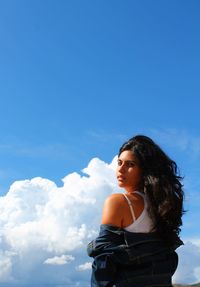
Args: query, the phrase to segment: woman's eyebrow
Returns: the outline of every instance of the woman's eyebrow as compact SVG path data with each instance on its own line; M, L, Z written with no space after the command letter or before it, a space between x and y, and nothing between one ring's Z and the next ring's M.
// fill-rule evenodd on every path
M134 163L137 164L137 162L133 160L128 160L124 162Z
M126 160L118 159L118 161L122 161L126 163L132 163L136 164L138 163L134 160Z

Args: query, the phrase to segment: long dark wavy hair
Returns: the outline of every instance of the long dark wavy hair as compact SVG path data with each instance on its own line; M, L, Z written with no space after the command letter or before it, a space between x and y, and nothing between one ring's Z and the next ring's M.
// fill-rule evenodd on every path
M167 156L164 152L153 140L146 136L142 135L138 135L133 137L123 144L119 151L119 155L126 150L131 150L136 157L142 170L143 177L141 185L141 188L148 197L149 203L149 215L153 220L155 229L162 238L169 243L175 242L181 230L180 227L182 224L182 216L184 212L183 205L184 195L183 186L181 182L183 178L178 173L177 164Z

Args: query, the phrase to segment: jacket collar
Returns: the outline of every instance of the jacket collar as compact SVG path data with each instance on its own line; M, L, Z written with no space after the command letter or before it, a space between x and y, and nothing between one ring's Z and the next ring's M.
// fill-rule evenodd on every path
M145 233L140 233L130 232L122 228L108 224L101 224L100 227L100 232L107 233L112 233L121 236L123 236L125 241L126 245L131 246L139 244L146 242L163 242L163 241L159 236L157 232ZM173 248L176 249L183 244L182 240L177 236L176 240L175 240Z

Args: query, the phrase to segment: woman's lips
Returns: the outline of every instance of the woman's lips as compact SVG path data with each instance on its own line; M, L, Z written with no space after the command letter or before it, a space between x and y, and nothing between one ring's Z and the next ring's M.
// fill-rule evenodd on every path
M125 177L123 176L117 176L118 181L124 181L125 179Z

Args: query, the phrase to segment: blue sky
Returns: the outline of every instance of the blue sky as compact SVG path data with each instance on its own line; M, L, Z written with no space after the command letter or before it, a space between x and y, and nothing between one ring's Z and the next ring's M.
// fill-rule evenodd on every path
M199 52L200 41L199 32L198 1L169 1L125 1L62 1L1 1L0 27L1 43L0 63L1 83L0 87L1 105L0 111L1 145L1 169L5 174L1 184L4 191L15 178L31 177L38 174L56 179L60 178L67 169L73 170L81 167L92 157L96 155L108 159L112 158L122 141L110 138L105 144L106 136L122 134L126 138L137 132L147 132L153 128L161 130L171 128L188 131L194 136L198 136ZM101 135L102 139L95 138L95 134Z
M40 1L10 0L0 2L0 129L1 133L0 144L0 193L5 199L11 185L18 181L30 180L36 177L45 178L55 183L58 188L63 186L62 178L74 172L83 175L82 171L92 159L97 157L104 162L110 164L122 143L134 134L145 134L153 138L178 164L185 183L187 214L184 219L183 237L199 247L199 231L196 225L196 219L199 215L198 207L200 202L199 190L200 186L199 173L200 143L199 121L200 63L200 23L199 14L200 4L198 0L190 1L180 0L172 1L148 0L140 1L93 1L89 0L81 1ZM200 267L196 265L194 273L195 279L200 278ZM184 280L191 282L194 278Z

